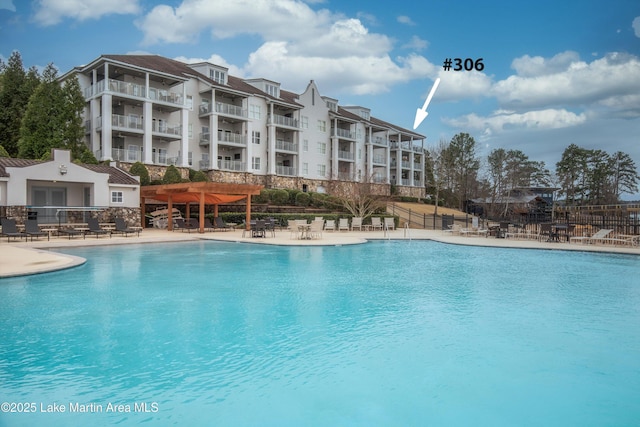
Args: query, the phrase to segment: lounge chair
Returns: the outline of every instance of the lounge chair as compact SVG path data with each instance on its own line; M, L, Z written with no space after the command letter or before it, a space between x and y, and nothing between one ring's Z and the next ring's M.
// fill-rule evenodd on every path
M349 223L347 218L340 218L339 221L338 227L338 231L349 231Z
M199 228L199 224L196 222L198 221L193 218L189 218L186 222L184 218L176 218L174 221L174 229L180 229L183 233L185 229L186 230L190 233L191 230L196 230ZM195 223L192 221L196 221Z
M449 233L452 235L460 235L461 233L462 226L459 224L455 224L455 223L448 226L450 228L442 230L444 234L445 233Z
M460 231L460 235L465 236L473 235L478 236L483 236L481 235L487 236L489 231L488 229L475 228L471 227L472 228L461 228Z
M133 233L137 233L138 238L139 236L140 231L139 229L135 229L127 226L123 218L116 218L114 219L115 225L115 229L111 232L113 233L124 234L126 238L127 236L128 238L128 234Z
M0 234L7 237L7 241L9 242L11 238L20 238L25 237L26 241L26 233L18 231L15 219L3 218L1 219L2 231Z
M214 229L220 229L226 231L232 228L226 224L222 218L218 216L214 218Z
M356 228L360 231L362 231L362 217L354 217L352 218L351 229L352 231L356 229Z
M321 239L322 237L322 233L324 224L324 220L314 220L310 225L309 231L308 232L311 238L314 239Z
M324 227L324 230L327 231L335 231L336 229L336 227L335 220L326 220Z
M85 234L95 234L97 239L101 235L106 235L108 234L110 238L111 236L111 231L109 230L104 229L100 226L98 221L97 218L88 218L87 221L88 229Z
M383 225L380 217L373 217L371 218L372 222L371 226L372 230L381 230L383 229Z
M49 241L50 237L49 233L41 231L37 223L37 220L33 219L27 219L25 223L25 234L31 237L32 242L34 236L38 237L46 235Z
M63 234L67 235L69 240L70 240L72 236L77 236L82 235L84 239L85 237L86 239L85 233L79 230L75 229L71 227L60 227L58 230L58 234Z
M395 222L394 218L390 217L385 217L384 220L384 228L387 230L395 230Z
M611 229L601 229L591 236L578 236L570 237L569 243L574 242L574 241L584 243L582 244L589 243L595 243L604 239L614 230Z

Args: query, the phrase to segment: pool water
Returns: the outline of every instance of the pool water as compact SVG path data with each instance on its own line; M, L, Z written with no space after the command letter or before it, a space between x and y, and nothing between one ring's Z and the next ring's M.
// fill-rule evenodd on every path
M0 280L0 401L14 402L10 412L0 412L0 426L160 425L165 426L424 426L428 425L555 426L639 425L640 413L640 257L572 252L466 247L429 242L384 241L344 247L283 247L249 244L212 242L69 249L64 252L88 258L86 265L62 272ZM15 403L36 404L29 414ZM66 412L45 412L62 406Z

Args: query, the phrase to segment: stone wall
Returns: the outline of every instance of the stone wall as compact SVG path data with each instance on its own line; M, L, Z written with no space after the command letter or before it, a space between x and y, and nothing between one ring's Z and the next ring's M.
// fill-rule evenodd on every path
M426 192L425 188L421 187L416 187L396 186L396 195L400 196L420 198L426 198Z
M114 217L122 217L129 226L139 226L141 222L141 213L140 208L131 208L112 207L99 211L91 211L87 212L79 211L69 211L65 212L66 216L66 222L73 223L84 223L85 213L93 217L97 217L99 222L103 223L114 222ZM17 224L23 224L27 218L28 207L24 206L6 206L6 217L15 219Z

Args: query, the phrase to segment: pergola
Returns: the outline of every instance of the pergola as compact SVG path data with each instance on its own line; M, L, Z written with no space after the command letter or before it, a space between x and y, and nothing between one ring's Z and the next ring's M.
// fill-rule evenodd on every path
M170 232L173 228L173 220L172 216L173 204L187 204L187 212L191 203L199 203L199 232L204 233L205 205L214 205L214 216L218 216L218 205L222 203L232 203L246 198L246 223L249 228L251 213L251 195L259 195L264 186L260 185L202 182L183 183L147 186L141 187L140 195L142 212L145 212L145 199L151 199L166 202L168 206L168 228ZM144 216L142 216L142 225L144 228Z

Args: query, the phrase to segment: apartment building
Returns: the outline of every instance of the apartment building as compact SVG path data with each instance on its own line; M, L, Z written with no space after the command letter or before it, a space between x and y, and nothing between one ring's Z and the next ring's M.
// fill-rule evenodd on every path
M280 83L265 78L243 79L229 75L227 68L211 63L188 64L155 55L102 55L87 65L75 68L61 78L76 74L87 101L85 112L86 142L99 160L115 160L126 166L138 161L159 166L173 165L206 171L216 181L247 182L276 187L289 187L322 192L329 182L369 182L388 186L394 184L400 194L424 197L424 136L373 117L369 108L357 106L340 106L338 100L321 95L315 82L311 80L303 94L298 94L282 89Z

